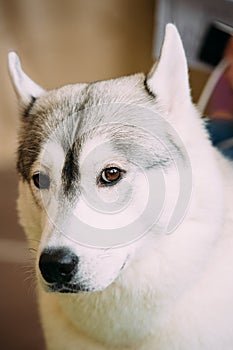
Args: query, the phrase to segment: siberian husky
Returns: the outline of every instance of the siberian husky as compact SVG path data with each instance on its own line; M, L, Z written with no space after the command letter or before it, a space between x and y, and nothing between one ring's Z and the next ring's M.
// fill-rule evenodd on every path
M202 121L191 100L186 59L179 35L174 25L168 24L160 58L148 75L141 74L88 84L69 85L48 92L35 83L22 71L19 59L13 51L9 55L9 70L19 101L21 113L17 169L19 174L19 196L18 205L20 220L29 240L29 245L36 249L35 267L38 280L38 296L42 323L48 350L108 350L113 349L150 350L233 349L233 177L232 166L211 144Z

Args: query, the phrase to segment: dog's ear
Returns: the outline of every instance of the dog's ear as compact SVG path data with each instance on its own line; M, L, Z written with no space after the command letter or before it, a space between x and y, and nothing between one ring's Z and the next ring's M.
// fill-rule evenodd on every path
M181 39L177 30L173 24L167 24L165 35L160 57L158 63L153 66L147 78L146 82L149 89L162 103L168 112L177 106L181 109L182 104L191 101L189 83L187 62Z
M19 58L15 52L10 52L8 55L8 65L10 74L14 89L18 97L20 102L23 106L27 106L29 104L38 97L45 93L45 90L30 79L23 71L20 62Z

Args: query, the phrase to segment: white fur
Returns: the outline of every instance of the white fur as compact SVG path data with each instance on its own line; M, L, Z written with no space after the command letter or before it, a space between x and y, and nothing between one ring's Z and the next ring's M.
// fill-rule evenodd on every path
M233 217L232 202L233 192L232 165L219 154L211 145L202 127L200 118L191 102L188 83L187 66L181 42L176 27L168 24L160 60L157 66L151 70L148 82L150 88L158 97L160 111L176 130L183 142L190 157L193 175L193 188L191 201L183 221L171 235L157 235L152 232L128 245L117 248L101 250L81 245L65 235L61 235L47 219L43 209L39 210L32 196L32 191L26 183L20 182L19 212L22 224L29 238L39 239L37 261L43 247L65 245L71 247L81 259L80 274L88 279L90 284L97 291L74 294L47 293L42 287L43 283L37 268L39 280L38 288L40 311L48 349L53 350L114 350L118 349L145 350L201 350L229 350L233 348L233 280L232 276L233 256L233 242L232 231ZM93 168L92 173L111 156L115 162L124 162L124 159L117 159L109 148L109 153L91 159ZM27 82L20 84L18 76L12 75L21 98L27 100ZM55 177L59 177L64 155L59 150L59 159L55 165L48 160ZM80 158L85 160L87 154L93 148L90 144L85 147ZM131 171L133 185L140 187L141 180ZM101 196L109 200L114 193L112 188L108 194L102 192ZM59 146L51 145L49 154L57 153ZM120 273L120 266L127 259L126 267ZM45 161L41 160L33 168L31 173ZM57 208L53 208L52 218L56 217ZM81 170L88 175L88 169ZM41 199L34 193L39 203ZM85 209L80 212L85 216ZM77 203L76 209L82 205Z
M37 97L41 95L45 92L42 88L28 77L22 70L19 58L15 52L10 52L8 57L9 61L9 70L10 74L16 94L20 98L21 102L21 103L26 104L30 103L32 97Z

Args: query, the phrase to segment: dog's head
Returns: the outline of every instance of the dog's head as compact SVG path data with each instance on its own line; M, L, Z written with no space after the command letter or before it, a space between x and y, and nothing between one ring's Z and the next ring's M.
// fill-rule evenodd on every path
M23 72L16 53L10 53L9 58L10 73L19 100L21 111L21 123L17 166L20 177L20 186L19 209L21 220L31 245L35 244L37 251L37 268L39 279L48 291L65 292L92 291L102 290L112 283L135 258L135 250L137 259L145 259L148 246L160 241L170 224L170 231L178 225L189 202L191 183L187 155L180 139L171 125L185 123L186 113L191 106L186 59L176 27L168 24L160 60L147 76L140 74L108 81L85 84L69 85L53 91L46 91L35 83ZM174 218L172 215L180 195L179 183L182 169L185 169L182 180L186 186L185 197Z

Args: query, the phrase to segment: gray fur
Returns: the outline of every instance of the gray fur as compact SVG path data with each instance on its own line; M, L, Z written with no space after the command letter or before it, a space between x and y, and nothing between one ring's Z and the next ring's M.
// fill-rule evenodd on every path
M116 123L104 130L99 129L100 133L108 134L107 138L114 140L114 147L130 157L135 154L136 162L140 161L143 167L151 167L157 164L163 165L168 162L168 154L161 158L161 154L153 155L148 152L142 152L143 146L148 138L144 130L140 135L134 125L142 127L147 124L148 131L154 127L155 121L139 119L135 114L135 108L132 109L132 105L154 106L156 101L151 95L145 87L145 77L142 73L126 78L120 78L114 81L116 89L112 88L112 81L72 85L48 92L44 95L32 101L23 113L23 121L20 132L18 154L17 169L23 179L29 182L31 177L30 170L32 165L37 159L43 144L55 131L58 126L64 124L64 127L59 128L59 133L55 135L67 155L63 170L64 191L66 192L72 187L72 183L78 176L78 167L76 163L79 155L80 150L86 138L91 138L96 129L112 120ZM77 130L74 141L71 136L75 127ZM146 149L153 150L156 148L151 145ZM122 94L122 82L126 92ZM128 125L122 131L122 124ZM118 90L118 84L121 84L121 91ZM111 83L111 92L108 87ZM98 93L101 89L101 97ZM133 113L130 117L131 109ZM116 114L114 119L112 114ZM128 139L126 144L126 134ZM148 153L148 157L144 156Z

